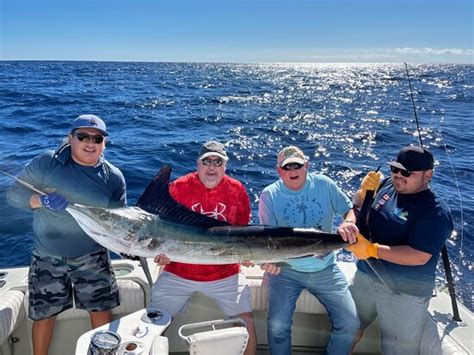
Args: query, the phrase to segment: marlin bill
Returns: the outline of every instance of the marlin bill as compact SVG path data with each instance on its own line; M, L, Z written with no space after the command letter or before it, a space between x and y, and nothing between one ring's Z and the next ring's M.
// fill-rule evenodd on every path
M135 207L111 209L91 207L74 204L69 206L67 210L86 233L98 243L117 253L124 253L144 257L153 257L161 253L165 254L173 261L202 264L228 264L249 260L256 263L277 262L310 255L323 256L332 251L349 245L337 234L326 233L315 229L264 226L260 225L232 226L225 222L216 220L192 211L173 200L168 191L171 168L167 166L161 169L139 199Z

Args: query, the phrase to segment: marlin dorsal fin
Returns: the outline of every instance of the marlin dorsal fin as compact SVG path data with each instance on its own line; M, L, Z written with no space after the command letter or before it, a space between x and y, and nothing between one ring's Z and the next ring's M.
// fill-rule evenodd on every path
M220 221L192 211L185 206L173 200L169 192L168 187L172 168L166 165L159 171L140 197L136 205L147 212L158 215L163 219L179 223L208 228L218 226L225 226L230 225L226 222Z

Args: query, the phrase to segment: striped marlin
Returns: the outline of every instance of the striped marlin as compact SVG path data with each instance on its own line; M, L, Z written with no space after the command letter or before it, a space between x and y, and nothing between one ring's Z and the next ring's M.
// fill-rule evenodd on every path
M167 255L172 261L202 264L225 264L251 261L256 263L279 262L294 258L313 256L321 257L334 250L349 245L337 234L328 233L312 228L297 228L257 225L235 226L192 211L172 199L168 190L171 168L166 166L160 170L139 199L136 206L112 209L93 207L71 204L66 209L88 235L101 245L117 253L122 253L145 257L153 257L161 253Z

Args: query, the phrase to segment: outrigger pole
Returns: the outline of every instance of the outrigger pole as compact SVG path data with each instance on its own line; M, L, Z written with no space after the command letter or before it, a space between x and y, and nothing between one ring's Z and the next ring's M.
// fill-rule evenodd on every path
M463 320L460 317L456 297L454 283L454 278L453 280L446 244L444 244L442 250L442 258L445 271L448 288L448 290L451 300L453 311L453 320L460 322ZM407 63L404 63L406 71L409 88L413 109L418 135L420 147L424 148L423 145L417 114L410 78L408 67Z

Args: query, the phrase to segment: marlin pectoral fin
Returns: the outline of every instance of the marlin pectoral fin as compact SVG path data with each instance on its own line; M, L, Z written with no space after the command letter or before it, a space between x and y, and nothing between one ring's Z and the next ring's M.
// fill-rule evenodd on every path
M229 225L228 223L214 219L192 211L175 201L171 196L168 188L171 172L171 166L164 166L159 171L140 197L136 205L147 212L158 215L162 219L183 224L203 227L208 228L218 226L225 226Z

